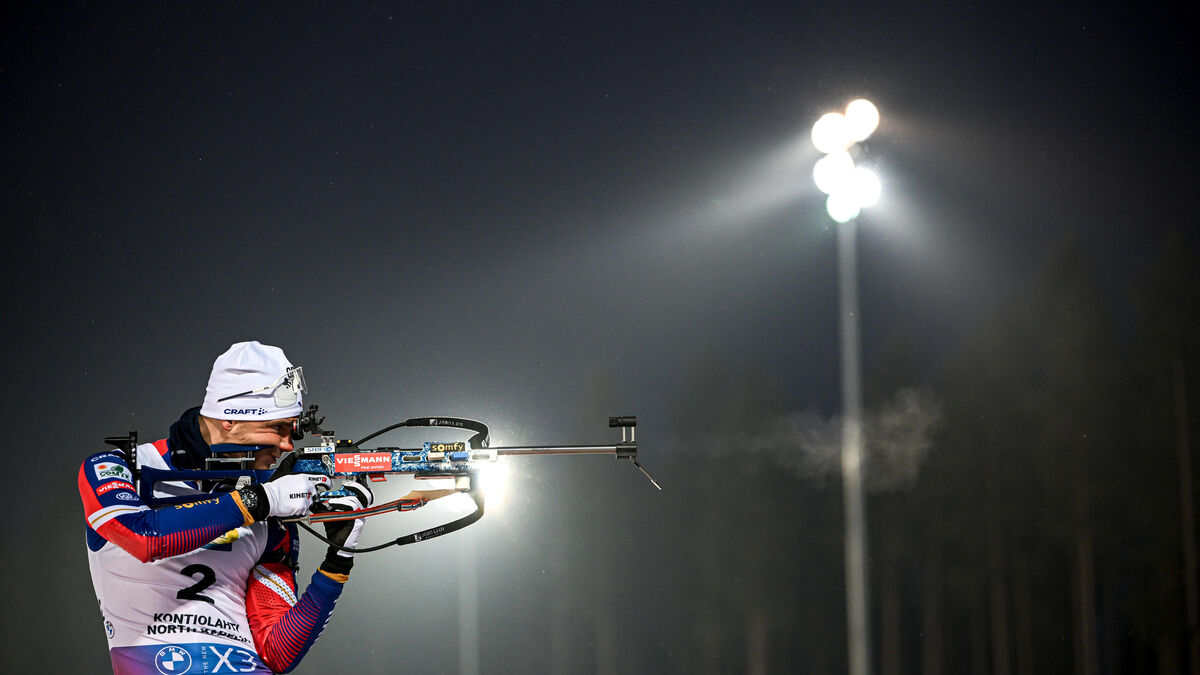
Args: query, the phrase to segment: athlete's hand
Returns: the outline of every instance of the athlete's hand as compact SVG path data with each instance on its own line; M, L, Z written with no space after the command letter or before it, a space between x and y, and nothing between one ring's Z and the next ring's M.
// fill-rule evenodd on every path
M285 517L302 515L308 512L312 505L314 496L318 493L318 488L329 488L330 480L327 476L312 474L290 474L272 480L262 484L269 503L269 516Z
M327 488L331 482L327 476L312 474L290 474L276 477L265 483L251 485L240 489L239 494L246 509L255 521L264 520L268 517L283 517L303 515L309 511L319 487Z
M373 504L373 494L367 485L348 479L341 487L351 495L324 500L324 503L330 511L348 511L366 508Z
M320 567L325 571L337 574L347 574L352 566L353 552L343 550L339 547L352 549L357 548L360 536L365 524L365 518L358 518L353 520L324 522L327 537L333 545L329 546L325 560ZM373 504L373 494L367 486L353 481L347 481L342 487L352 495L328 500L325 504L333 511L347 511L365 508Z

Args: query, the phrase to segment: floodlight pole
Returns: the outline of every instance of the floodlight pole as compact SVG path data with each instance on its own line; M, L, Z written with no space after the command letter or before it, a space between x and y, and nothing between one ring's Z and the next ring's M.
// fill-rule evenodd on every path
M842 441L841 448L844 514L844 544L849 673L853 675L871 675L871 643L866 545L866 512L863 485L863 433L858 300L856 262L856 219L861 208L872 205L879 197L879 182L869 172L866 192L859 172L844 151L870 136L878 124L879 114L873 103L859 98L848 105L845 113L826 113L814 124L812 132L814 146L827 156L814 166L814 179L820 189L828 195L827 210L838 225L839 294L842 409ZM834 153L844 153L841 162L831 164Z
M845 532L844 536L849 675L867 675L871 672L870 635L866 548L866 518L862 476L862 404L859 329L859 315L856 264L856 234L857 220L852 218L838 226L840 339L842 406L843 413L841 450Z

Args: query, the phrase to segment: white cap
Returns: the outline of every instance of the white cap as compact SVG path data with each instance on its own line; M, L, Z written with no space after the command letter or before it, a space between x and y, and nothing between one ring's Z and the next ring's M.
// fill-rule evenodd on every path
M295 403L285 407L278 407L275 400L275 385L284 384L283 377L292 366L280 348L250 341L234 344L214 362L200 414L213 419L230 420L272 420L299 416L303 408L301 392L297 390Z

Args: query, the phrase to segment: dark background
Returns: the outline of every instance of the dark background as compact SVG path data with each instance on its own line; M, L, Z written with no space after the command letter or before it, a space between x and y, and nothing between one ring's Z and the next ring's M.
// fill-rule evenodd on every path
M402 418L435 413L486 420L496 444L608 442L607 415L638 414L641 459L666 488L658 493L629 465L602 458L512 459L506 503L462 534L361 559L328 629L298 672L844 672L846 662L840 482L838 478L837 234L811 181L810 126L820 114L867 95L884 119L863 150L884 177L884 199L858 221L869 461L867 469L876 672L1190 672L1188 608L1188 481L1196 398L1196 103L1194 10L1080 4L700 2L688 4L308 3L23 4L5 9L0 88L3 120L4 386L9 476L4 523L4 671L103 672L106 645L88 574L74 473L105 436L133 430L158 439L181 410L200 403L212 360L233 342L252 338L284 347L336 431L355 438ZM367 539L410 529L401 515L368 527ZM307 540L302 580L322 548Z

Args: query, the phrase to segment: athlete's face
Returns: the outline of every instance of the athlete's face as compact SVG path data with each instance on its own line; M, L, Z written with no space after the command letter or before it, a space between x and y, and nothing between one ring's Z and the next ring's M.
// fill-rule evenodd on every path
M227 421L228 428L222 442L249 445L266 446L255 452L254 468L261 470L271 468L283 452L290 452L295 448L291 436L293 425L297 418L284 418L286 419L263 421Z

